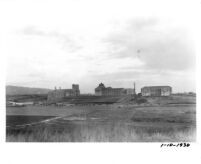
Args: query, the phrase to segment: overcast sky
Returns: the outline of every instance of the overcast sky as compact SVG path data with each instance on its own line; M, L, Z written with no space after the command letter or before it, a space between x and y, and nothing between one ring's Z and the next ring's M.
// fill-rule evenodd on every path
M172 3L161 1L129 1L103 0L99 1L95 0L49 1L42 0L38 1L19 0L17 1L5 1L1 6L1 10L6 16L4 20L4 27L1 28L4 51L7 56L7 72L6 83L10 85L14 85L34 87L54 88L54 86L65 88L71 88L71 83L78 83L82 93L94 92L94 88L102 81L106 86L131 88L135 80L138 92L142 86L161 85L168 85L172 86L174 92L195 91L195 56L191 24L192 18L188 11L191 6L187 3L178 4L176 0Z

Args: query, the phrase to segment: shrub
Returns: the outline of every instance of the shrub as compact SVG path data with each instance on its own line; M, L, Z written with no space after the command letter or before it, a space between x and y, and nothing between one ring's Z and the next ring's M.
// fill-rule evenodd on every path
M141 99L137 99L137 104L147 103L147 99L143 98L139 98Z

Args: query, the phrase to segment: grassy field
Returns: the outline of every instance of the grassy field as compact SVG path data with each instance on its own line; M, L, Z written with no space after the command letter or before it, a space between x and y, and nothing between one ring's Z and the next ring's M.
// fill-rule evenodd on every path
M12 131L7 131L7 136L6 141L9 142L186 142L184 141L190 142L195 141L195 128L184 128L166 127L138 126L133 126L122 123L91 124L89 122L86 124L73 124L69 123L64 126L57 125L49 125L43 126L41 125L37 127L28 127L21 129L16 130L11 132Z
M16 108L7 108L7 118L6 141L9 142L169 142L167 141L178 142L187 141L192 142L196 140L196 106L192 104L164 106L139 106L137 107L133 105L117 105L92 105L84 106L62 107L46 106L48 107L37 107L31 106Z

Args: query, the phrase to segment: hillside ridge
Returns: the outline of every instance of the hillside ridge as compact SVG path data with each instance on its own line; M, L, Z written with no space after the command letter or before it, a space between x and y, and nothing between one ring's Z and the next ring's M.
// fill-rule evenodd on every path
M50 91L52 90L50 89L44 88L40 88L26 87L20 86L6 85L6 95L24 95L39 94L46 94Z

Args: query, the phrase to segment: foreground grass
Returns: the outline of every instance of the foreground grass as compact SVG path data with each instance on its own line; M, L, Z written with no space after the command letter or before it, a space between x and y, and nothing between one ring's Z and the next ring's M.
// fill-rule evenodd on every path
M7 130L7 134L6 141L9 142L191 142L195 141L196 137L195 129L191 128L159 127L151 127L153 126L145 127L137 127L129 125L122 123L116 123L112 123L100 124L93 123L93 124L86 123L88 124L71 124L60 127L47 125L38 127L28 127L23 129Z
M70 109L50 107L46 107L39 109L32 108L20 109L17 108L11 112L18 113L18 115L13 114L13 116L8 115L6 121L7 126L6 135L6 141L9 142L186 142L192 142L196 140L196 114L195 105L168 106L138 107L136 108L132 106L117 106L99 106L75 107ZM16 126L46 119L44 116L59 116L64 116L64 117L53 120L47 123L41 123L34 125L22 127ZM19 116L20 113L27 113L27 115Z

